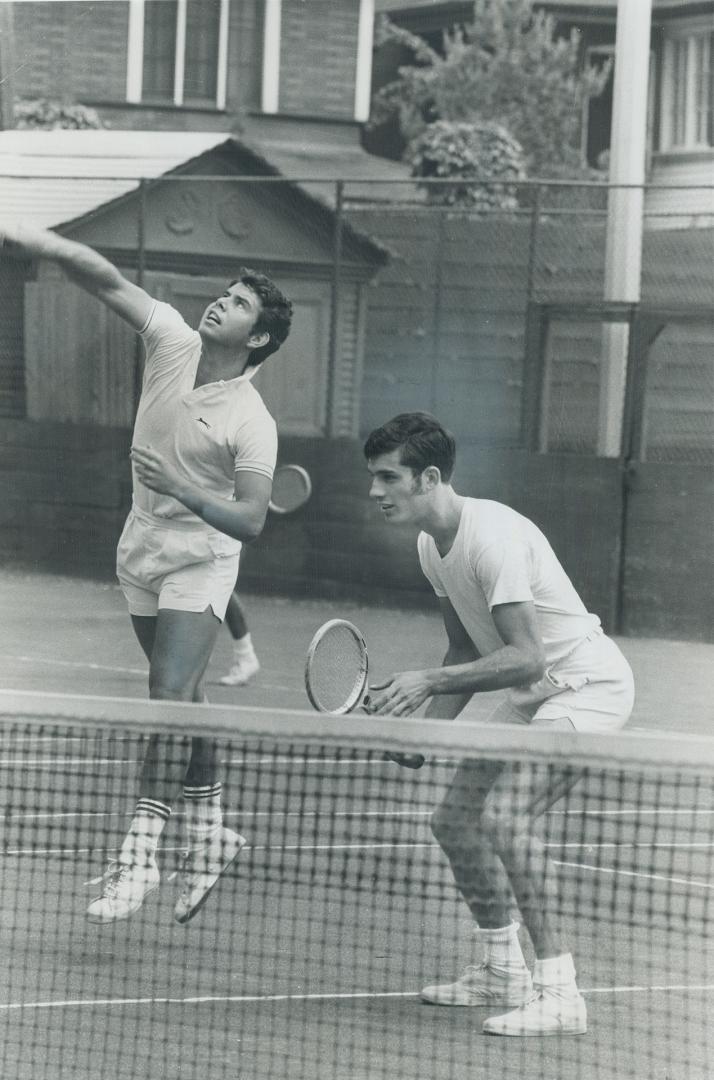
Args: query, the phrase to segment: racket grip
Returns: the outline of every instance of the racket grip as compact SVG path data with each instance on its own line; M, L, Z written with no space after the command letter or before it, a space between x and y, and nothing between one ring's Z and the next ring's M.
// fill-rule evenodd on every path
M399 765L413 770L420 769L425 763L425 757L421 754L404 754L396 752L386 752L386 757Z

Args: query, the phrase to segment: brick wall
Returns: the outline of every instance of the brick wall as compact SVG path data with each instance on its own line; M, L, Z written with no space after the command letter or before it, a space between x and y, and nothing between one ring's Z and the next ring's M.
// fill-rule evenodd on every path
M280 111L286 114L299 114L352 119L354 115L354 97L358 23L359 19L359 0L287 0L283 0L281 31Z
M14 87L16 96L23 98L45 97L54 100L86 102L91 99L122 100L126 97L126 53L128 29L128 4L123 0L108 0L102 3L48 2L13 4L14 44L16 57Z
M14 45L16 57L14 80L14 94L21 98L43 98L89 104L98 108L105 122L116 128L200 130L225 129L225 115L210 110L126 104L127 51L129 7L127 0L104 0L100 3L75 0L42 0L32 3L13 4ZM262 63L263 0L233 0L230 7L227 96L227 112L259 107Z

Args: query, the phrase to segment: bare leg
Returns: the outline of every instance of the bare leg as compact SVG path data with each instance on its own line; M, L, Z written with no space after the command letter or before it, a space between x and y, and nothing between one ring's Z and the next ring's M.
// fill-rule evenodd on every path
M202 680L221 624L209 607L201 613L162 609L155 618L132 616L135 632L150 662L149 686L151 699L183 701L203 700ZM190 763L195 760L200 779L191 782L209 782L203 778L210 773L210 780L214 779L215 755L213 740L165 737L151 735L140 778L140 795L170 805L185 777Z
M553 916L558 910L557 880L555 868L534 828L538 818L577 782L582 772L525 763L505 765L489 792L481 813L480 828L504 867L527 929L531 937L538 960L560 956L568 951L555 929Z
M456 884L479 926L483 928L500 928L510 923L514 900L508 875L496 850L479 825L482 809L489 792L505 765L501 762L484 762L465 760L460 765L442 803L432 817L432 831L449 860Z
M238 640L244 637L248 632L248 627L245 612L238 598L237 594L233 592L229 600L225 616L225 622L233 639Z
M226 623L233 639L233 659L230 669L227 674L220 679L221 684L233 686L244 686L260 671L260 664L255 652L245 613L236 593L234 591L229 600L225 618Z

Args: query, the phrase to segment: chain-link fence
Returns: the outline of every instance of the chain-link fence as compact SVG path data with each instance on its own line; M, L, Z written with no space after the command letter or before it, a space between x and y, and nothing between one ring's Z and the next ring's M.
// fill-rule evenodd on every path
M295 328L281 362L268 364L261 376L263 392L286 434L357 435L403 409L429 409L444 419L463 442L494 446L533 445L532 416L537 415L537 449L589 455L603 453L602 431L614 406L625 424L633 411L625 352L613 353L611 324L599 313L584 310L602 303L613 250L608 244L608 190L604 185L531 182L509 186L486 182L475 206L451 202L448 181L337 181L183 174L141 181L131 177L0 177L0 197L10 212L95 246L154 294L175 304L193 324L220 284L243 262L269 271L296 301ZM714 263L714 188L659 187L645 189L640 307L662 322L638 359L647 375L637 380L636 408L640 459L709 462L714 456L714 324L708 315ZM0 260L0 409L4 415L89 421L116 427L130 423L135 400L138 359L132 342L48 266L31 267L6 249ZM533 308L558 308L540 339L529 331Z

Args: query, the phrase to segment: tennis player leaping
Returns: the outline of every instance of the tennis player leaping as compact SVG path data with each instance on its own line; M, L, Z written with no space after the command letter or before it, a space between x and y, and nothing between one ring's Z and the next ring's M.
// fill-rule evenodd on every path
M94 250L43 230L1 224L0 237L20 245L27 253L57 262L75 282L104 302L142 336L146 357L144 381L132 440L133 505L117 547L117 571L139 642L150 663L149 684L152 699L203 701L202 679L236 579L241 543L259 536L267 513L277 449L276 425L250 380L263 360L278 349L288 335L292 311L290 302L266 276L245 269L205 311L195 332L172 306L153 299ZM213 742L196 737L184 754L182 743L151 737L141 773L138 804L117 858L103 877L101 894L88 906L88 918L101 923L129 917L160 882L155 852L179 787L184 784L188 844L174 916L183 923L195 914L222 873L240 851L244 838L223 826Z
M370 496L379 503L386 522L417 525L419 563L439 598L448 639L448 651L439 669L401 672L371 691L371 712L408 715L430 698L427 715L438 718L456 718L475 692L509 689L510 694L491 719L561 730L608 731L624 725L631 711L634 695L631 669L615 644L602 633L598 617L588 613L546 539L533 523L500 502L461 497L450 484L455 454L454 438L432 417L422 413L401 414L370 434L364 449L372 479ZM483 962L469 968L455 983L424 988L421 998L434 1005L516 1007L483 1023L486 1033L519 1036L584 1033L587 1009L576 985L573 960L554 923L557 895L554 869L533 829L537 818L576 782L578 773L534 765L463 760L432 820L432 830L449 860L458 887L475 918L475 936L484 948ZM512 916L514 897L537 955L533 977L527 969Z

